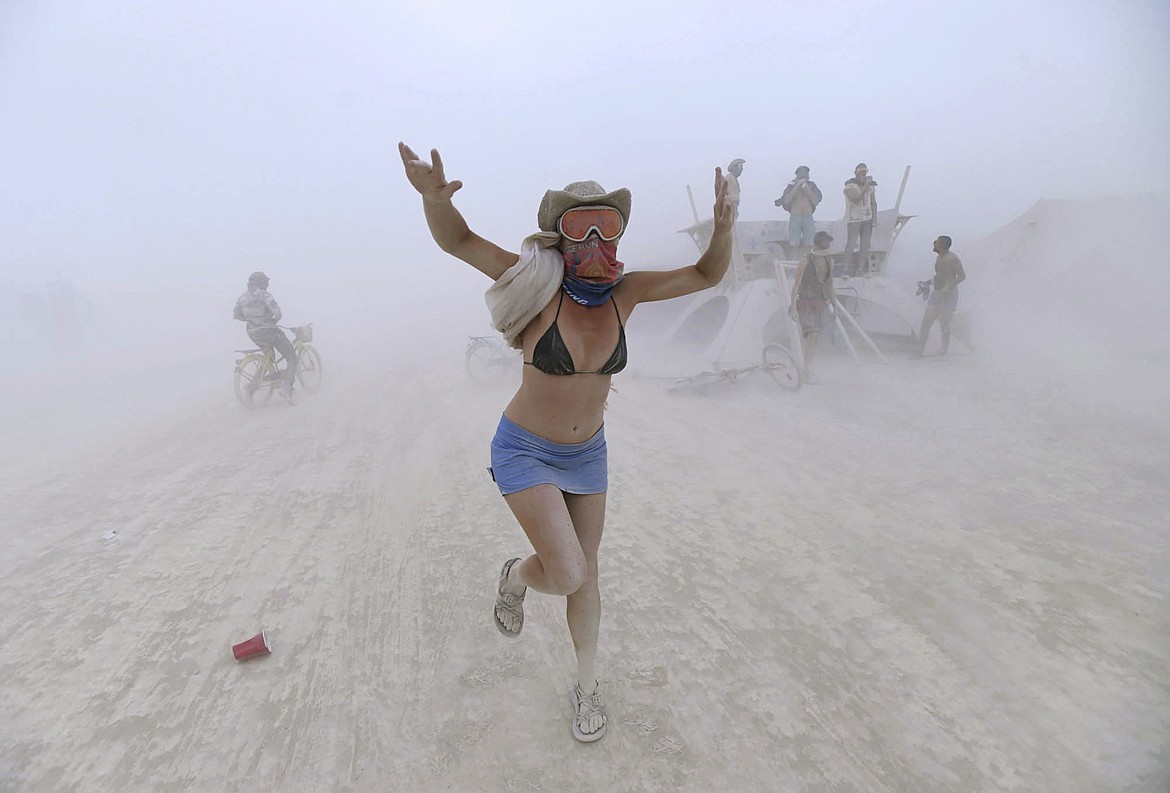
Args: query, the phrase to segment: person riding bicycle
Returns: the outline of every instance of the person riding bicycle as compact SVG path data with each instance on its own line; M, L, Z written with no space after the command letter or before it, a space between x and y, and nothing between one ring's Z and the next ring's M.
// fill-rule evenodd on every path
M294 386L296 371L297 355L293 344L277 325L282 316L280 307L268 291L269 278L264 272L258 271L251 274L247 283L247 290L238 298L233 315L234 320L245 321L248 336L256 344L262 347L273 347L285 358L284 383L280 390L281 395L290 405L295 401Z

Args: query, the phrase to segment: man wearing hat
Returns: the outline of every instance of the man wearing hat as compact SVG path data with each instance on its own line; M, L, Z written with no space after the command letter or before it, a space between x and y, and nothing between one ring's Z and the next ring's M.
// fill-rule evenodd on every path
M533 553L506 560L497 579L493 618L496 629L510 640L520 635L524 622L524 599L528 590L567 598L566 617L577 658L577 681L570 693L573 736L584 743L603 737L609 721L594 668L601 606L596 558L603 531L608 483L604 409L612 377L628 364L625 324L637 304L683 296L717 285L729 268L734 209L727 197L727 181L716 167L712 240L696 264L672 270L625 273L616 248L630 218L631 198L627 189L608 192L594 181L582 181L545 193L537 214L539 232L524 239L517 255L473 233L451 200L462 182L447 182L439 153L432 148L429 164L402 142L398 145L408 180L421 195L428 227L440 248L483 272L494 282L486 294L493 321L508 343L522 350L525 364L520 387L504 410L491 445L491 475L532 546Z
M804 369L802 373L802 381L811 384L819 382L811 369L820 331L827 329L832 321L828 308L836 300L832 275L832 260L828 250L833 239L827 231L819 231L813 236L813 250L799 261L794 280L789 311L790 317L800 323L803 342Z
M727 198L732 203L734 210L734 214L737 220L740 201L740 191L739 178L742 174L745 160L741 158L737 158L729 162L727 180L728 185L727 192Z
M845 246L845 252L849 260L849 274L853 277L867 272L872 232L876 224L878 211L875 190L877 184L868 173L868 166L864 163L859 163L855 168L855 176L845 182L843 192L846 203L847 240ZM855 244L859 246L857 253L853 253Z
M822 193L814 182L809 179L810 167L802 165L796 169L794 179L788 183L781 197L773 203L789 212L790 217L788 224L790 250L798 261L812 248L815 231L814 211L822 199Z

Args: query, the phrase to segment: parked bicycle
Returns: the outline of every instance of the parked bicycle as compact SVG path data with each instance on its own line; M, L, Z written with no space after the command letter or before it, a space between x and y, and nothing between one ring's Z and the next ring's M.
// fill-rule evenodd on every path
M265 406L283 382L287 370L280 365L285 359L270 346L265 345L257 348L234 351L243 355L236 361L234 384L237 398L246 408L253 409ZM322 366L320 354L311 344L313 336L312 323L302 326L290 327L278 326L293 333L297 359L295 380L306 393L314 393L319 390L322 380Z
M772 380L785 390L798 390L802 384L800 370L794 358L787 348L778 344L769 344L763 348L761 365L730 368L725 367L703 372L688 378L680 379L667 389L674 393L690 391L704 393L712 386L729 384L755 372L763 371L770 376Z
M465 356L465 367L472 379L481 383L502 383L518 373L522 363L522 352L511 348L499 337L485 336L470 336Z

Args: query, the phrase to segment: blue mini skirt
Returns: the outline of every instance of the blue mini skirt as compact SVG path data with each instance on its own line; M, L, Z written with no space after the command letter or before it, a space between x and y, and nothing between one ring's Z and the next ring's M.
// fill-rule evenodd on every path
M607 449L603 426L589 440L575 444L554 443L530 432L502 416L491 445L491 466L488 470L503 496L542 484L552 484L568 494L592 494L605 492L608 486Z

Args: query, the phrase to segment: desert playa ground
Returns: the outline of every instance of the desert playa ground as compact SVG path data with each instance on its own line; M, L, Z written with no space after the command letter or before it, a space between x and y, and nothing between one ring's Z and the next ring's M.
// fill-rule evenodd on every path
M760 378L705 394L669 393L664 380L622 374L607 414L612 486L600 567L604 611L599 659L612 725L604 741L584 747L570 734L571 649L559 599L532 595L522 638L502 640L490 621L494 580L503 559L526 551L525 540L486 474L488 442L510 389L470 384L456 355L446 360L365 372L335 364L320 395L250 413L234 403L227 379L150 409L126 408L113 387L67 413L27 404L1 427L0 791L1166 791L1170 782L1170 494L1170 422L1150 405L1114 403L1041 378L1023 380L976 356L861 366L825 355L819 385L789 394ZM228 648L264 628L274 642L272 655L236 663Z

